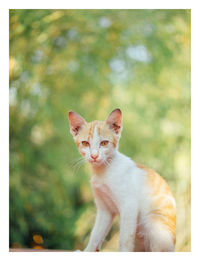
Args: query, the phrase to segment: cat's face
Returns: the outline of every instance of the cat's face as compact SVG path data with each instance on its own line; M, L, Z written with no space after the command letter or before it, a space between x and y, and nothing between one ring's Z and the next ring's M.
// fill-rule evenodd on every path
M74 112L70 111L69 113L70 131L76 143L80 153L88 162L95 166L106 165L108 164L118 146L118 141L119 141L122 128L122 115L120 109L116 109L109 115L106 121L95 121L87 123L80 115Z

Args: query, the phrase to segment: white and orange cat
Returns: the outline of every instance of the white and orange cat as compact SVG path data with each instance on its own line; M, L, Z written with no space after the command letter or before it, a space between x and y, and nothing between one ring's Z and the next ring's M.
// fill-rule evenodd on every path
M158 252L165 251L174 251L176 238L176 212L175 201L167 184L161 176L152 170L144 166L137 164L132 160L118 151L118 144L122 129L122 114L120 109L115 109L108 117L105 121L95 121L87 123L79 114L71 111L69 113L70 131L76 143L80 153L91 165L92 169L92 173L91 184L97 209L97 214L95 223L87 246L84 251L99 251L103 242L111 227L113 219L118 213L120 216L120 226L119 251L154 251Z

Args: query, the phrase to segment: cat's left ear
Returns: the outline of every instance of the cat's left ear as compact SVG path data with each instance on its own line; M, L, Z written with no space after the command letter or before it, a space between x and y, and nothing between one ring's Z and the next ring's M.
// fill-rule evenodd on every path
M86 122L80 115L75 112L71 111L70 110L69 115L70 131L72 135L73 136L79 135L78 134L85 124Z
M120 109L116 109L112 111L108 117L106 121L107 126L108 124L109 129L110 129L116 133L116 134L120 134L122 129L122 114Z

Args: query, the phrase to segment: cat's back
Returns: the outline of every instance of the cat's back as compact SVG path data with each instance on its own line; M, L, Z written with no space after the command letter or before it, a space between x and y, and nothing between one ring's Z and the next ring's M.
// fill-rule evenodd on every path
M137 164L137 167L142 170L143 170L145 174L144 177L145 177L144 182L144 186L146 187L149 194L156 202L160 200L161 201L165 198L166 201L169 200L170 204L171 205L175 207L175 201L173 197L172 193L167 183L161 175L160 175L155 171L141 164Z

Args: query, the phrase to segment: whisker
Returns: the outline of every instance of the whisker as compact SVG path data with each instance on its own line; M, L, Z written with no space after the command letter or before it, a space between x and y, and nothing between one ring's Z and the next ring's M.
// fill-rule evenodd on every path
M111 166L110 165L110 162L106 159L104 162L107 167Z
M86 161L84 158L82 158L77 162L76 163L73 167L73 174L76 174L80 168Z
M77 158L69 162L68 161L69 167L73 167L74 166L80 161L84 158L80 157L78 158Z

